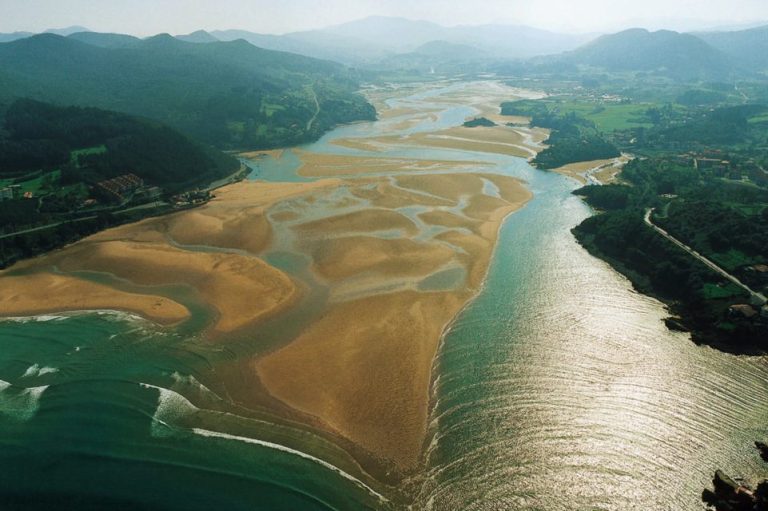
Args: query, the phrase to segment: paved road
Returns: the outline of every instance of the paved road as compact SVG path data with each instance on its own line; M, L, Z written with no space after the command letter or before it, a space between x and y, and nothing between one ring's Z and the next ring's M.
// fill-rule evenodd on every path
M27 229L11 233L0 235L0 239L10 238L18 235L23 234L50 229L61 225L68 222L79 222L87 220L91 220L97 218L95 214L94 216L84 217L72 220L67 221L63 221L57 222L34 228Z
M652 223L651 216L655 208L646 209L645 219L645 223L654 229L659 233L670 241L690 254L711 269L745 290L752 296L758 297L764 304L767 298L762 294L754 291L736 277L730 274L725 270L690 247L681 242L671 235L665 230Z
M97 214L69 220L61 221L37 227L0 235L0 239L10 238L18 235L51 229L69 222L71 223L75 223L98 218ZM157 202L148 203L121 210L112 210L104 209L113 214L123 214L137 210L157 208L161 206L168 205L168 203L161 201L155 201Z

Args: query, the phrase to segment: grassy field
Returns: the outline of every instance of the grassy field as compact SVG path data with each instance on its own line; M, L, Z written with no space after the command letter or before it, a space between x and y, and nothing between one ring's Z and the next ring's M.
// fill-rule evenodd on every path
M714 284L706 283L703 288L703 292L706 299L721 299L744 295L744 290L732 283L723 286L719 286Z
M21 188L21 193L31 192L35 196L39 195L40 190L50 186L54 183L58 183L60 176L60 170L56 170L51 172L41 174L31 179L24 181L14 183L13 179L0 180L0 189L13 184L19 184Z
M606 101L589 97L565 96L553 96L548 98L535 101L545 104L550 110L554 110L561 114L573 113L594 123L600 132L609 133L618 130L624 130L639 127L650 127L654 124L644 117L647 110L658 105L654 103L622 103ZM527 101L522 101L518 103L531 105L535 102Z
M71 151L71 161L76 162L78 157L82 155L101 154L107 151L107 148L103 145Z
M711 259L719 265L730 271L734 270L742 266L759 263L760 261L750 257L740 251L735 249L732 249L725 253L717 253L711 255Z

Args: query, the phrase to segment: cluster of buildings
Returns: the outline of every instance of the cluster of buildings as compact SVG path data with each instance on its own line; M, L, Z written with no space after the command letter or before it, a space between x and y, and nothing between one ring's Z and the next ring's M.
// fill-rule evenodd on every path
M22 192L20 185L12 185L7 187L0 189L0 202L8 200L22 199L32 199L34 194L30 191Z
M7 187L0 189L0 201L18 199L22 197L21 189L21 185L12 185Z
M685 166L692 166L700 172L713 175L713 176L738 181L751 181L756 184L761 185L768 185L768 173L756 162L752 159L735 163L732 160L728 155L719 150L710 150L700 153L690 153L680 154L675 157L675 163Z
M125 200L125 195L135 192L144 186L144 180L134 174L125 174L114 178L97 183L96 187L96 191L110 199L116 201L121 202Z
M211 193L206 190L194 190L173 196L171 200L172 204L176 207L184 207L202 204L211 199Z

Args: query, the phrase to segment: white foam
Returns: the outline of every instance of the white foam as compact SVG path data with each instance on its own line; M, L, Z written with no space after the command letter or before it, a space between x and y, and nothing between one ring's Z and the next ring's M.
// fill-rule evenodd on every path
M23 388L19 391L10 383L0 380L0 414L8 416L20 421L26 421L32 418L39 408L39 402L40 398L48 386L44 386L29 388Z
M22 376L22 378L42 376L46 374L50 374L55 373L59 371L59 369L52 367L45 366L41 368L38 364L34 364L28 368Z
M149 384L141 383L141 387L159 391L158 406L153 416L152 431L153 436L168 436L178 429L177 425L179 420L201 410L183 396L175 391ZM192 432L200 436L218 438L240 441L278 450L295 455L314 462L332 471L353 482L381 500L387 502L386 498L352 475L325 461L303 452L278 444L256 439L226 434L199 428L191 428ZM210 391L191 376L184 376L177 374L173 379L187 383L195 382L203 389Z
M183 375L178 372L173 372L170 377L174 380L174 385L171 387L175 390L182 389L191 389L199 393L200 396L217 401L222 401L218 395L191 375Z
M210 438L217 438L245 442L243 443L253 444L291 454L316 463L338 474L362 488L383 502L389 501L385 497L358 479L337 467L321 459L300 451L278 444L261 440L233 435L193 427L192 432L198 435Z
M55 315L45 314L47 315L24 316L12 317L8 317L0 318L0 321L14 322L17 323L27 323L46 322L63 320L68 318L68 315Z
M175 422L199 410L190 401L180 394L171 390L149 384L141 383L141 387L154 389L159 392L157 408L153 416L153 420L151 429L153 436L167 436L172 434L176 428Z

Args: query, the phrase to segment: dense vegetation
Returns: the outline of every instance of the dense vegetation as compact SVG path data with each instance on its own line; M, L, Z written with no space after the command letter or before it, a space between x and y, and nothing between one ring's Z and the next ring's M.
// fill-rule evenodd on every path
M171 204L157 200L233 174L240 166L237 160L216 150L193 141L172 129L155 122L94 108L60 107L31 100L18 100L5 112L3 128L0 132L0 189L6 192L14 188L14 196L0 201L0 266L51 249L108 226L171 210ZM122 199L114 196L105 196L98 183L124 174L134 174L146 183Z
M473 128L476 127L491 127L496 126L496 123L484 117L480 117L467 121L462 125L465 127Z
M502 103L502 115L530 117L532 126L550 129L551 133L547 143L549 147L537 155L533 162L539 167L545 169L556 168L572 162L587 161L612 158L619 156L620 152L612 143L606 140L598 130L595 123L573 112L563 112L558 108L536 101L525 100Z
M0 177L18 177L33 172L60 169L62 181L66 183L84 182L89 184L132 172L149 183L174 191L214 180L235 171L239 165L235 159L195 142L173 130L160 124L94 108L60 107L31 100L18 100L6 111L4 127L7 134L0 139ZM99 148L94 151L76 152L87 148Z
M768 251L768 191L738 182L728 182L701 173L692 167L660 159L637 159L627 165L622 177L632 186L588 186L574 192L605 212L588 219L573 230L579 241L592 252L606 259L629 278L638 289L668 301L685 326L693 331L695 340L716 344L722 348L741 352L768 349L766 327L757 321L743 321L729 317L729 306L735 303L749 303L750 299L746 292L713 272L692 256L668 241L644 224L643 218L646 208L658 208L653 220L675 236L757 289L765 288L768 280L752 269L754 265L766 262Z
M374 118L376 112L363 98L354 93L358 86L355 74L338 64L295 55L259 49L244 41L201 44L186 42L164 35L134 42L100 46L49 34L45 34L0 45L0 104L9 104L16 98L25 97L62 104L100 107L155 119L181 130L197 139L225 148L267 148L299 143L317 138L328 129L338 123Z
M652 72L680 80L713 79L725 80L734 69L727 56L694 35L684 34L666 30L652 32L642 29L631 29L625 31L600 37L594 41L557 59L570 63L602 68L611 71L635 71Z

